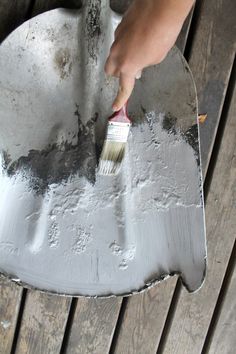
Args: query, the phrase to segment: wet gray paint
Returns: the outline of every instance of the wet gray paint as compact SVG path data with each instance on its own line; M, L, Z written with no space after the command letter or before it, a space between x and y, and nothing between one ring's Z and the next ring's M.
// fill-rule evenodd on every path
M198 161L199 152L196 121L196 94L191 75L181 55L175 47L161 65L146 70L137 84L128 109L133 122L122 171L117 177L101 177L96 174L96 167L106 128L106 120L110 113L110 107L117 88L116 80L105 78L102 70L113 36L113 32L120 20L118 16L111 12L105 1L101 1L100 8L88 7L82 11L71 12L55 10L39 16L24 24L9 37L0 48L0 148L2 152L0 176L0 271L29 285L43 290L74 295L103 296L133 293L145 288L171 274L179 273L190 292L201 286L205 272L205 236L200 169ZM99 19L93 17L94 33L85 26L90 11L98 13ZM88 38L88 33L94 34L96 40L91 51L92 42Z
M43 150L30 150L27 156L23 156L12 162L6 152L3 156L3 165L6 166L5 171L9 177L14 176L19 173L27 179L30 177L30 185L37 194L44 194L45 192L51 184L66 182L70 178L76 174L80 176L85 176L90 183L95 183L95 177L97 162L101 148L94 144L94 125L97 121L98 117L96 113L84 126L81 121L79 111L77 106L74 114L78 117L77 139L77 143L74 145L70 143L64 142L60 145L55 143L48 146Z

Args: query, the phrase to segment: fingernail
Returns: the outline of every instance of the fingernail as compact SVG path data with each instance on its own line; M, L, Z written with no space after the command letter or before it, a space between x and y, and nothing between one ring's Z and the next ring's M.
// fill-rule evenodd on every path
M117 106L113 105L112 108L113 111L115 112L119 110Z

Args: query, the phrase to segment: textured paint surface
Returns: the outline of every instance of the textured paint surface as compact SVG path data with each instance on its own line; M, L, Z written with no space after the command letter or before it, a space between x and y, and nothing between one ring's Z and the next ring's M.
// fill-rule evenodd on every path
M103 77L102 69L120 17L112 13L106 3L89 1L82 13L57 10L38 16L22 26L9 37L0 48L0 148L2 152L0 179L0 268L2 272L40 289L69 294L77 294L93 296L130 293L146 287L154 281L174 273L180 273L188 289L193 292L201 285L205 272L205 238L196 119L197 115L195 90L189 70L179 52L174 48L162 64L145 71L141 80L137 84L129 106L129 113L133 121L122 171L117 177L101 177L96 174L97 163L104 137L107 118L110 114L109 108L117 88L117 81ZM9 61L9 56L14 57L15 61Z

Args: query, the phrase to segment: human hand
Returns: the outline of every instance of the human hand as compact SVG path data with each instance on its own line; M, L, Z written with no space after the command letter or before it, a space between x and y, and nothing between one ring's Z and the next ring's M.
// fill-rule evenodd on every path
M151 65L159 64L165 57L174 44L182 27L183 23L195 0L134 0L117 28L115 32L115 40L111 48L109 56L106 62L105 69L106 74L119 78L119 91L113 105L113 111L119 111L129 98L134 87L136 77L139 76L143 69Z

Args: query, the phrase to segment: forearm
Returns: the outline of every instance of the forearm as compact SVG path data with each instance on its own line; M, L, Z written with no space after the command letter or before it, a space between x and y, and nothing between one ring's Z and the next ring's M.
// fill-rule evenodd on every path
M121 23L118 27L115 33L115 40L111 48L110 54L106 64L106 73L120 78L120 90L113 106L115 110L119 109L129 97L132 91L137 74L143 69L148 66L160 63L165 57L175 42L184 22L194 3L194 0L134 0L125 15Z

